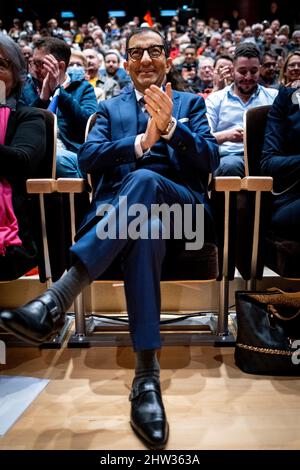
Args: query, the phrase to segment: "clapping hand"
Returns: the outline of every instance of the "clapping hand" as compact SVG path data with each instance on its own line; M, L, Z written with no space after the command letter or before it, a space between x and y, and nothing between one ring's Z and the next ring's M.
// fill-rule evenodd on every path
M60 76L61 72L60 70L59 63L55 57L51 54L49 54L44 57L43 62L43 67L47 72L46 76L43 81L42 88L40 96L41 99L47 101L53 94L55 90L60 84Z
M161 133L165 131L172 118L173 107L172 92L171 84L167 82L165 91L161 90L160 88L155 85L151 85L145 92L145 101L146 105L145 107L147 111L154 121L158 129Z

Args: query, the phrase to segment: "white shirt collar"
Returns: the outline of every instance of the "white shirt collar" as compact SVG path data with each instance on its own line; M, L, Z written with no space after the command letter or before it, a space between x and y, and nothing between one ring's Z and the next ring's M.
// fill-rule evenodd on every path
M145 95L140 92L135 88L134 89L137 101L137 102L141 101L139 100L144 97L144 96ZM163 89L162 86L161 89Z
M141 101L139 100L144 97L144 95L136 89L134 89L137 101L137 102Z

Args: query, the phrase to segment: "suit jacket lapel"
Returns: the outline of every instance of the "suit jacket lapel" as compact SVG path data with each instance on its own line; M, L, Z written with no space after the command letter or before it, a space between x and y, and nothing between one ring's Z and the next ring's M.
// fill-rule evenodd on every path
M118 108L123 134L124 136L133 135L137 134L138 127L136 107L136 98L134 90L124 94L121 99L118 103ZM173 115L177 120L180 114L181 102L180 94L173 90ZM167 146L171 160L174 152L174 151L168 144Z
M136 98L134 90L130 92L126 93L122 96L122 99L118 101L118 105L121 125L124 136L137 135L137 123L136 102Z
M178 118L181 105L181 101L179 93L178 93L175 91L173 91L173 115L177 120Z
M178 120L181 106L181 100L179 92L173 91L173 111L172 115ZM174 153L174 149L171 146L167 145L168 150L171 161Z

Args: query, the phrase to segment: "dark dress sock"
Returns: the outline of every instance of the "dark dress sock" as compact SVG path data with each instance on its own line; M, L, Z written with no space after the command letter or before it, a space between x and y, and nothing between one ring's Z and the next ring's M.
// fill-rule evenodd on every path
M69 270L67 273L66 273L47 290L51 292L61 311L62 312L66 312L70 307L77 295L91 282L87 271L85 267L81 261L77 261Z
M140 351L136 353L136 364L134 382L144 380L142 379L152 377L159 380L160 374L160 366L157 357L155 348L152 350L148 350Z

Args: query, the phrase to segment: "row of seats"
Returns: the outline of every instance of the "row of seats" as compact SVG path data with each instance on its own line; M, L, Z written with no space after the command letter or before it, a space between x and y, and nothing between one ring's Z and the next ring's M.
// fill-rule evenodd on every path
M202 249L197 251L186 251L180 241L168 242L167 252L162 269L162 281L186 280L190 281L215 280L219 281L219 298L218 319L215 331L215 338L221 341L228 337L228 284L234 277L235 264L234 259L234 246L232 242L234 235L236 204L236 197L241 187L241 179L237 177L220 177L214 179L212 186L212 204L215 218L218 222L217 226L218 244L206 240ZM75 204L75 197L80 194L85 196L84 184L83 180L63 179L58 179L56 183L56 190L62 194L69 194L70 217L71 227L71 236L70 243L73 239L76 231L77 211L80 204ZM81 296L75 307L76 323L76 332L73 338L73 344L82 344L87 335L87 329L85 320L86 304ZM116 259L105 273L101 276L100 281L106 280L117 281L122 280L123 276L118 258ZM86 137L96 120L96 115L92 115L88 123ZM90 184L93 189L93 181L90 177Z
M247 176L242 180L236 177L219 177L213 179L211 197L218 240L217 244L206 241L200 251L185 251L181 243L170 243L164 263L162 280L217 280L219 284L219 306L217 314L218 321L211 338L213 342L233 344L228 328L228 302L229 282L234 279L235 266L237 266L244 279L249 280L249 286L254 287L255 279L261 278L264 264L268 265L280 275L286 275L275 262L281 257L264 257L264 253L271 253L271 249L266 251L265 244L271 243L267 225L260 223L260 214L265 210L272 187L272 178L259 177L259 162L268 107L263 107L249 109L245 115L245 164ZM49 178L27 180L27 190L30 195L35 195L39 198L41 225L40 250L41 254L39 266L41 281L45 281L49 284L60 276L70 263L68 248L73 241L82 216L87 209L90 198L84 180L62 179L55 180L56 116L44 110L47 130L47 154L45 158L45 164ZM82 294L75 302L75 332L70 343L74 346L86 346L94 343L87 327L87 303ZM117 259L107 272L102 275L100 280L122 280L122 273ZM87 125L86 136L94 124L96 115L92 115ZM296 269L291 277L300 277ZM300 267L299 258L295 265Z

